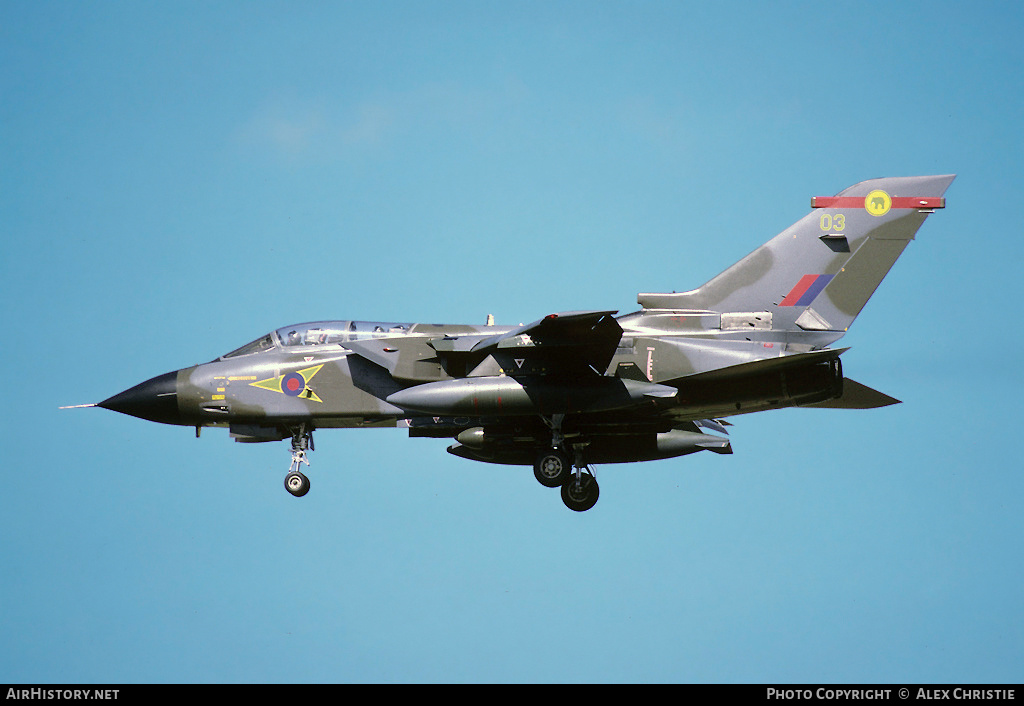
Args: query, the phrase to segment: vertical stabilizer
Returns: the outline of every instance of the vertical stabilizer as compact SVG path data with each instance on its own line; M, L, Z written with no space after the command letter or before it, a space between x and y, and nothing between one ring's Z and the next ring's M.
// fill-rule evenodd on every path
M883 178L861 182L832 197L813 197L811 213L696 290L670 294L640 294L637 301L647 310L734 312L771 312L772 329L845 332L930 213L945 206L944 194L955 175Z

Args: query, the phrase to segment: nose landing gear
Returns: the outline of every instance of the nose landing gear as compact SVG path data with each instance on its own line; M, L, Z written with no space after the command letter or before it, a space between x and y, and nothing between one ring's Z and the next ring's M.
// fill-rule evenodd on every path
M299 471L290 471L286 476L284 483L287 491L294 496L298 497L302 497L309 491L310 485L308 478Z
M289 471L285 478L284 484L287 491L295 497L301 497L308 493L310 486L310 481L300 470L302 464L310 465L306 452L314 450L312 431L304 424L294 430L291 443L292 451L292 459Z

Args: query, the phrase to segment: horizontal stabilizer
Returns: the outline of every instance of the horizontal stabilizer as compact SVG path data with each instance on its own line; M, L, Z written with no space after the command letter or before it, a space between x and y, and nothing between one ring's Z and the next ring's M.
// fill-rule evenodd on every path
M767 372L774 372L821 363L837 359L843 353L850 349L842 348L800 353L795 353L733 365L676 379L673 383L699 381L726 380L748 375L759 374Z
M803 406L821 408L846 409L872 409L901 403L901 401L850 379L846 377L843 381L843 393L841 397Z

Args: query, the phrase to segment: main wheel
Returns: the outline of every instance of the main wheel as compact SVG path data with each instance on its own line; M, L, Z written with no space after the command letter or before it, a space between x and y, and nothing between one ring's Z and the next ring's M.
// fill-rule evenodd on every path
M535 476L540 483L546 487L554 488L562 485L569 478L571 471L571 466L567 455L559 449L550 449L540 452L534 464L534 470Z
M298 471L294 471L287 474L284 483L286 490L295 497L302 497L309 491L310 485L308 478Z
M581 512L588 510L596 504L599 496L599 486L594 476L588 473L582 473L578 481L573 473L561 487L561 496L564 503L571 510Z

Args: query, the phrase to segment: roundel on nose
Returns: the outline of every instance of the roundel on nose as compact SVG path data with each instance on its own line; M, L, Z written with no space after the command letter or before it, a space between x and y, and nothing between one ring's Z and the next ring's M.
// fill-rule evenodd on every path
M283 376L281 384L282 392L290 396L297 396L302 393L306 386L306 382L304 378L297 373L293 372Z
M289 396L321 403L321 399L310 385L311 381L325 364L321 364L277 376L248 383L252 386Z

